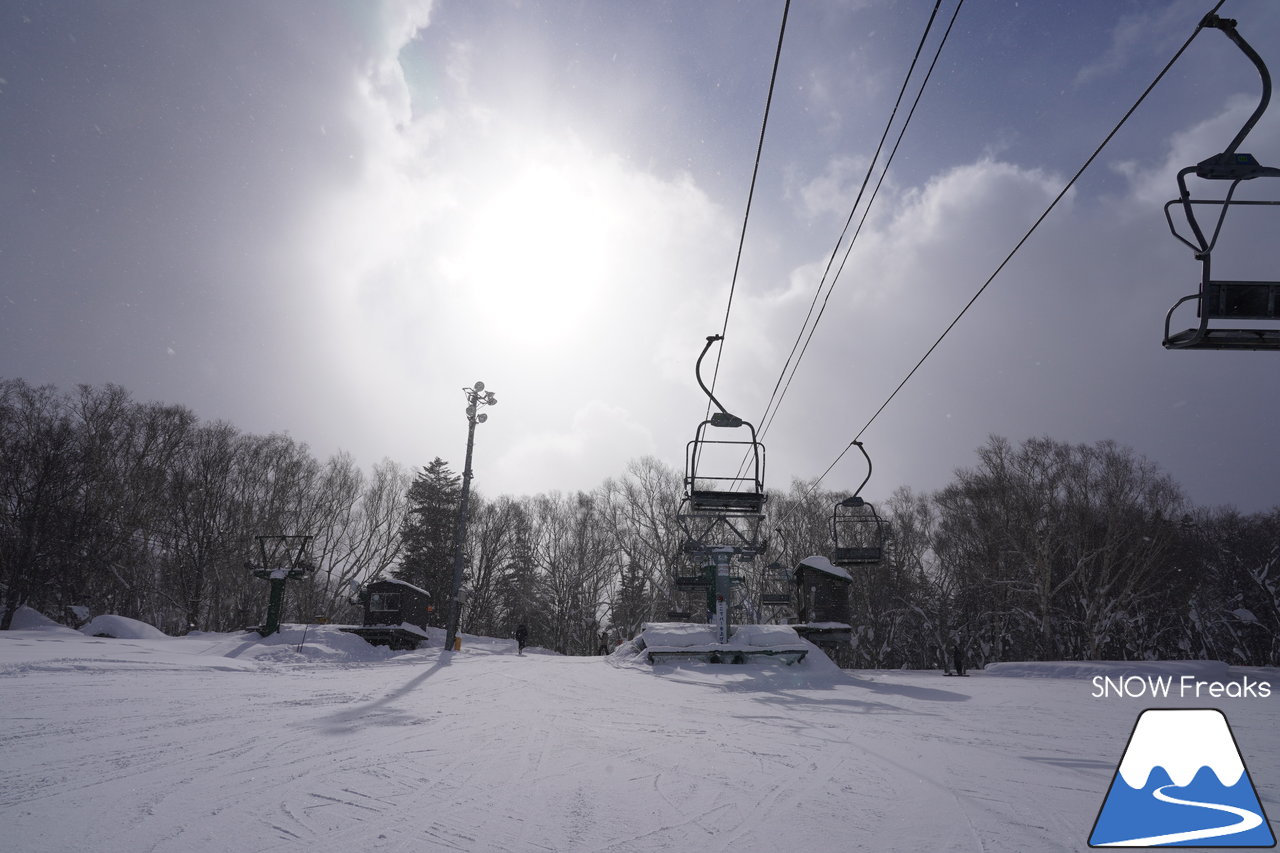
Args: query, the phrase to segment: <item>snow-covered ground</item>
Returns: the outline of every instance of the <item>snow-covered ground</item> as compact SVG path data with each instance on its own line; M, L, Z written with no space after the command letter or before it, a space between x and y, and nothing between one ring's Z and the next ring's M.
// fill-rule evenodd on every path
M116 640L44 624L28 612L21 628L0 636L0 849L17 853L113 853L235 851L512 851L1082 851L1138 716L1144 708L1217 707L1225 713L1273 828L1280 813L1280 670L1238 670L1211 663L1003 665L965 679L918 671L841 672L815 652L798 663L650 665L626 646L607 659L516 653L514 641L463 636L462 651L443 655L438 645L407 654L377 649L330 626L290 626L265 642L252 634L204 634L158 639L136 623L100 622L92 627ZM1131 693L1149 678L1174 677L1170 698L1096 698L1095 674L1127 678ZM1271 684L1269 697L1176 697L1183 674L1206 684Z

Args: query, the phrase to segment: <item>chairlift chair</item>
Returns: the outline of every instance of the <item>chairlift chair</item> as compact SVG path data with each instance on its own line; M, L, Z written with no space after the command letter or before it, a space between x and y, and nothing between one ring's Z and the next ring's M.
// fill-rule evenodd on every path
M835 566L846 567L860 565L875 565L883 561L885 547L888 536L889 522L879 516L872 504L854 495L836 504L832 516L832 537L834 544L831 561Z
M1230 207L1280 206L1280 200L1234 199L1241 181L1280 177L1280 168L1262 166L1253 155L1236 150L1264 113L1271 97L1271 77L1260 55L1236 32L1236 21L1209 14L1202 22L1203 27L1221 30L1254 63L1262 81L1261 101L1225 151L1178 172L1179 197L1165 204L1165 215L1172 235L1193 250L1202 267L1199 292L1180 298L1166 315L1163 346L1168 349L1280 350L1280 281L1218 279L1213 277L1211 258ZM1202 180L1231 182L1221 199L1192 199L1186 177L1193 173ZM1172 334L1173 315L1184 303L1195 301L1199 325ZM1208 235L1196 215L1196 207L1217 208L1216 222ZM1191 233L1190 239L1179 232L1172 215L1175 207L1181 210ZM1235 321L1256 322L1252 327ZM1229 326L1218 325L1219 321L1231 321Z
M889 533L889 522L879 516L873 504L860 497L860 493L871 477L872 463L862 443L855 440L852 444L858 447L866 460L868 467L867 475L853 495L840 501L832 509L831 534L834 545L831 561L834 565L842 567L874 565L882 562Z
M766 567L762 575L762 587L760 595L760 603L762 607L773 608L792 607L791 582L791 577L787 569L775 561Z
M701 362L713 343L722 339L720 335L709 336L695 367L695 374L700 387L718 410L700 423L686 448L685 493L677 514L689 540L685 550L695 553L714 547L731 547L738 555L754 555L762 550L759 532L766 500L764 481L765 451L752 424L728 412L703 382L700 373ZM720 437L732 429L731 435Z
M687 445L685 486L690 510L697 513L723 513L739 515L757 515L762 513L766 497L763 486L764 446L758 441L753 425L725 412L718 412L699 424L694 437ZM746 455L747 463L739 472L716 466L716 462L724 463L740 451ZM707 431L721 429L747 430L733 438L716 438ZM715 452L716 460L708 460L709 452Z

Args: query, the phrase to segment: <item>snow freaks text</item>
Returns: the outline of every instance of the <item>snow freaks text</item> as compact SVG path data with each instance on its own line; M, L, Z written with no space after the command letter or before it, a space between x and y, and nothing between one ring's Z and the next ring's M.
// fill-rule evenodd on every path
M1190 675L1174 676L1135 675L1111 677L1099 675L1092 678L1092 698L1228 698L1232 699L1269 698L1273 692L1270 682L1253 679L1246 675L1240 681L1205 681Z

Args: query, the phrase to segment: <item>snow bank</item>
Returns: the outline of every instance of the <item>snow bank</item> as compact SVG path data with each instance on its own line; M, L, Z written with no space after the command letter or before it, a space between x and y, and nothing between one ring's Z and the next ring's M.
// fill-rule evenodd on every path
M785 625L741 625L736 627L728 643L719 644L714 627L708 624L674 623L644 623L640 637L640 648L690 649L711 646L724 649L735 648L785 648L807 646L794 629Z
M78 634L75 630L62 625L47 617L41 613L27 606L21 606L15 611L10 630L23 630L46 631L57 633L65 633Z
M148 623L126 617L115 615L99 615L79 629L82 634L98 637L104 636L118 639L168 639L168 635Z
M346 632L340 629L351 626L285 624L274 634L257 640L252 647L242 652L239 656L278 663L345 663L378 662L414 653L371 644L356 634ZM250 639L258 635L249 634Z
M814 687L814 676L819 675L822 684L845 678L843 672L816 646L800 637L792 627L783 625L738 625L728 643L716 642L717 634L711 625L683 623L645 623L639 636L619 645L607 659L614 666L655 671L648 653L676 653L675 657L663 660L661 666L664 672L676 670L698 670L709 683L723 684L741 680L746 672L766 667L773 673L771 685L775 687L803 684ZM746 652L750 662L739 664L709 663L696 659L695 654L703 652L734 652ZM782 660L757 653L766 651L802 651L806 653L803 660L788 665Z
M1056 678L1085 679L1100 676L1122 677L1132 675L1167 675L1177 677L1188 675L1204 680L1226 681L1228 677L1228 666L1225 662L1201 660L1197 661L1102 661L1012 662L987 664L983 671L989 675L1004 677Z
M746 645L754 647L788 647L797 645L803 641L795 630L789 626L781 625L741 625L732 637L735 645Z
M645 623L642 627L641 637L643 641L642 648L662 647L667 648L689 648L717 643L717 635L710 625L683 623Z

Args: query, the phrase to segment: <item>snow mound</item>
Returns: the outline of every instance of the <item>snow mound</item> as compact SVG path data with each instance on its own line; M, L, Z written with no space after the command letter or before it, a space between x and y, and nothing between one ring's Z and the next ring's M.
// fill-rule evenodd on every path
M58 623L36 610L26 606L19 606L15 612L11 626L11 630L23 630L46 631L57 633L65 633L78 634L75 630Z
M345 626L321 625L283 624L277 632L256 642L253 647L241 654L256 660L280 663L345 663L378 662L416 653L393 650L387 646L374 645L357 635L340 630Z
M717 643L717 635L710 625L685 623L644 623L640 637L644 640L640 647L688 648Z
M168 635L148 623L126 617L115 615L99 615L79 629L81 633L91 636L105 636L118 639L168 639Z
M714 627L708 624L674 623L645 623L639 638L634 642L640 649L767 649L815 648L800 637L792 627L784 625L768 625L748 624L737 626L728 643L719 644Z
M1125 677L1133 675L1174 676L1190 675L1203 680L1227 680L1229 665L1220 661L1199 660L1195 661L1098 661L1012 662L987 664L983 671L988 675L1003 677L1020 677L1086 679L1096 676Z
M754 647L787 647L799 644L801 639L797 632L789 626L781 625L742 625L735 633L732 639L737 644L743 644Z
M683 623L644 623L640 635L619 645L606 659L615 667L637 669L652 672L660 670L664 677L722 686L737 685L735 689L750 685L772 689L787 687L825 687L848 676L817 646L801 638L793 628L783 625L738 625L728 643L717 643L715 630L711 625ZM749 659L742 663L712 663L697 659L698 652L730 653L734 651L746 652ZM786 660L758 653L769 651L801 651L806 653L803 660L788 664ZM676 654L663 660L658 668L649 659L649 651ZM758 682L762 673L769 673L763 682Z

